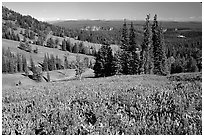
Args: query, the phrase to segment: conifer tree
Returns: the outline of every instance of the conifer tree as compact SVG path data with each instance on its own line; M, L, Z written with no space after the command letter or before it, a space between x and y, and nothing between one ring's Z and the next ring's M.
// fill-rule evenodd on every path
M69 65L68 61L67 56L64 56L64 69L68 69Z
M124 21L122 32L122 41L121 39L122 44L120 48L124 50L127 50L128 42L128 32L126 22L126 18Z
M51 70L56 70L56 62L55 58L53 54L51 54L50 60Z
M143 42L141 46L142 49L141 54L141 65L140 72L143 74L151 74L154 66L153 65L153 59L152 61L153 55L152 45L151 34L150 19L150 15L147 15L146 20L144 27L144 35Z
M163 28L159 27L157 20L157 15L154 16L154 21L152 27L152 39L154 59L154 68L153 70L154 74L162 75L166 75L167 73L167 60L165 52L165 47L162 34L163 32L162 33L162 29Z
M18 53L17 54L17 68L18 72L22 72L23 70L22 56Z
M14 73L15 69L14 71L15 67L14 69L14 61L12 57L11 56L8 60L9 64L8 67L9 65L9 73Z
M43 63L43 71L48 71L48 59L45 53Z
M102 51L102 49L99 49L98 53L96 55L96 60L95 64L93 68L94 69L95 77L100 77L105 76L105 65L104 67L105 62L104 57Z
M131 66L132 71L130 72L133 74L140 74L140 60L139 56L140 56L139 52L132 52L132 57L131 64L132 68Z
M136 38L135 34L135 30L133 24L133 22L131 22L130 30L129 35L129 42L128 51L133 51L131 52L136 51L136 45L135 36Z
M28 70L26 57L23 55L22 54L22 58L23 70L24 71L26 76L28 76Z
M66 43L65 38L62 42L62 50L65 51L66 51Z
M2 58L2 72L4 73L8 72L7 68L7 64L5 55L3 53Z
M66 41L66 50L70 52L73 52L72 49L71 43L69 39Z
M113 56L111 47L107 45L102 45L102 46L99 50L96 56L96 60L93 70L94 68L94 72L96 77L109 76L115 75L117 71L117 65L115 61L114 56Z
M114 61L116 65L116 73L117 75L121 75L122 73L122 61L121 63L122 52L123 51L119 50L115 52L117 53L114 54Z
M106 61L105 66L105 71L106 75L105 73L106 76L111 76L116 74L116 64L112 51L111 47L109 45L105 45L106 50L105 61Z
M57 55L55 59L56 64L56 68L57 70L61 69L61 60Z

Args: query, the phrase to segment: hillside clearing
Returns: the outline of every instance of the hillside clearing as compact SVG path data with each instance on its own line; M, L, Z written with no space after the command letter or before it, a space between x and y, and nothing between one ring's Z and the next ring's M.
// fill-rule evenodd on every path
M64 56L68 54L69 56L68 55L68 60L69 62L77 60L76 59L76 55L78 54L71 53L67 51L62 51L57 49L49 48L37 45L30 44L32 45L32 49L36 49L34 48L38 47L38 54L32 53L27 52L18 48L19 43L18 41L14 41L5 39L2 39L2 47L6 49L9 47L11 52L18 53L16 52L21 53L25 55L27 59L27 61L30 61L30 56L32 56L35 63L39 63L43 61L44 57L44 55L48 53L49 55L52 54L55 56L57 55L60 59L62 59L63 62L64 60ZM95 59L93 58L95 57L82 54L79 54L82 59L85 57L88 57L90 60Z

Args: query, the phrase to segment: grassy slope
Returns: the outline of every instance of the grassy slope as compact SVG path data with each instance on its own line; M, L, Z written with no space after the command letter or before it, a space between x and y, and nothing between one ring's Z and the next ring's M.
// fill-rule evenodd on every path
M44 84L46 85L47 83L45 79L40 83L38 83L31 79L21 74L23 73L16 73L14 74L2 74L2 89L15 88L17 87L16 84L20 81L21 81L21 85L17 86L20 87L21 87L30 86L28 85L36 86L40 84ZM67 69L65 70L57 70L51 71L49 72L50 76L50 80L53 81L65 81L73 79L75 79L75 69ZM94 77L94 74L92 69L86 69L84 73L83 72L82 77ZM48 73L44 72L43 73L44 78L47 78L47 74Z
M21 53L25 55L29 64L30 60L30 56L32 56L34 61L36 64L43 61L45 53L52 54L55 56L58 55L58 57L62 59L63 62L64 60L64 55L68 53L69 54L68 59L69 62L74 61L75 61L76 57L76 54L56 49L47 48L47 47L38 46L38 50L39 52L38 54L32 53L27 52L16 47L19 45L19 42L5 39L2 39L2 48L3 46L6 50L9 47L12 53ZM16 87L16 82L17 84L20 79L22 83L22 85L28 86L26 85L35 85L36 83L36 82L24 76L20 73L15 73L17 74L2 74L2 84L3 88L7 88ZM61 79L66 79L73 78L75 75L75 70L71 69L72 70L67 69L69 70L59 70L51 71L50 74L51 80L55 81ZM86 71L84 74L87 76L93 76L93 71L87 70ZM88 57L90 60L95 58L92 56L85 55L83 54L79 54L81 57L82 60L84 57ZM35 49L35 47L38 45L32 45L32 48ZM47 77L46 73L42 74L46 77ZM62 74L64 73L65 75ZM63 73L60 73L61 72Z
M76 54L65 51L63 51L56 49L44 47L36 45L30 44L32 45L32 49L36 49L34 48L38 47L38 54L32 53L27 52L18 48L17 48L19 44L19 42L5 39L2 39L2 48L3 46L6 50L9 47L11 51L11 52L18 53L16 52L21 53L25 55L27 59L27 61L30 61L30 56L32 56L35 63L38 63L43 61L44 57L44 56L47 52L49 55L52 54L55 56L58 55L58 57L62 59L63 62L64 60L64 55L69 54L68 59L68 61L75 61L76 57ZM95 57L82 54L79 54L82 58L87 57L91 59L92 59Z

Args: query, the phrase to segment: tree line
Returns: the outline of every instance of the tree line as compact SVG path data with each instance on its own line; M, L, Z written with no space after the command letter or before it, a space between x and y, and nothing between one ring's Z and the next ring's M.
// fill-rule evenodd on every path
M28 70L27 61L26 57L22 54L19 53L15 54L10 51L10 48L7 49L3 48L2 49L2 72L5 73L10 73L25 72L26 76L28 74Z
M168 52L164 39L163 31L162 27L157 20L157 15L154 16L153 23L151 23L150 19L150 15L147 15L144 27L144 31L142 44L139 47L136 40L135 30L132 21L128 32L127 24L125 19L124 22L122 32L120 50L113 55L112 50L109 45L105 41L101 48L98 52L96 56L96 62L93 69L96 77L107 76L111 76L117 74L123 74L127 75L138 74L146 74L167 75L173 73L188 72L192 72L201 71L202 67L200 57L199 54L196 58L200 60L199 64L191 54L182 60L182 59L179 53L177 58L171 56L167 57ZM197 49L196 52L200 52Z

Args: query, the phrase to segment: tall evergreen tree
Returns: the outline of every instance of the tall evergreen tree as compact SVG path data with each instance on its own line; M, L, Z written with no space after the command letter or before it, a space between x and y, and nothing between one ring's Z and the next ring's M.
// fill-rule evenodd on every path
M140 54L139 52L132 52L132 56L131 65L132 66L131 69L132 69L131 73L134 74L140 74L140 56L139 58Z
M14 67L14 59L12 57L8 59L9 66L8 64L9 68L9 73L14 73L15 69L14 71L15 67L14 69L15 65Z
M43 71L48 71L48 59L45 53L43 63Z
M69 65L68 61L67 56L64 56L64 69L68 69Z
M99 50L96 56L96 60L93 70L94 68L94 72L96 77L107 76L115 75L117 71L116 72L117 66L118 65L114 62L114 58L113 56L111 47L107 45L102 45L102 46Z
M129 35L129 42L128 51L133 51L131 52L136 51L136 45L135 36L136 38L135 34L135 30L133 24L133 22L131 22L130 30Z
M22 56L18 53L17 54L17 68L18 72L22 72L23 70Z
M24 71L26 76L28 76L28 72L27 61L25 55L22 55L22 58L23 70Z
M122 32L122 41L121 39L122 44L120 48L124 50L127 50L128 42L128 32L127 28L126 19L124 21Z
M62 50L65 51L66 51L66 43L65 38L62 42Z
M116 65L116 73L117 75L121 75L122 73L122 64L121 60L122 62L121 56L122 58L122 52L123 51L119 50L115 52L117 53L114 54L114 61Z
M106 61L105 66L105 71L106 75L105 73L106 76L111 76L116 74L116 64L112 51L111 47L108 45L105 46L106 50L105 61Z
M141 56L141 65L140 72L146 74L151 74L154 66L153 65L153 59L152 61L153 55L152 45L151 34L152 36L151 32L150 19L150 15L147 15L146 20L144 27L144 35L143 42L141 46L142 47Z
M56 68L57 70L61 69L61 60L57 55L55 59L56 64Z
M66 41L66 50L70 52L73 52L72 49L71 43L69 39Z
M2 56L2 72L4 73L8 72L6 58L4 54Z
M165 52L165 47L162 34L163 32L162 33L162 29L163 28L159 27L157 20L157 15L154 16L154 21L152 27L152 38L153 46L154 62L154 68L153 70L154 74L162 75L166 75L167 73L167 60Z
M53 54L52 53L50 59L49 63L50 61L51 70L56 70L56 62L55 58Z

